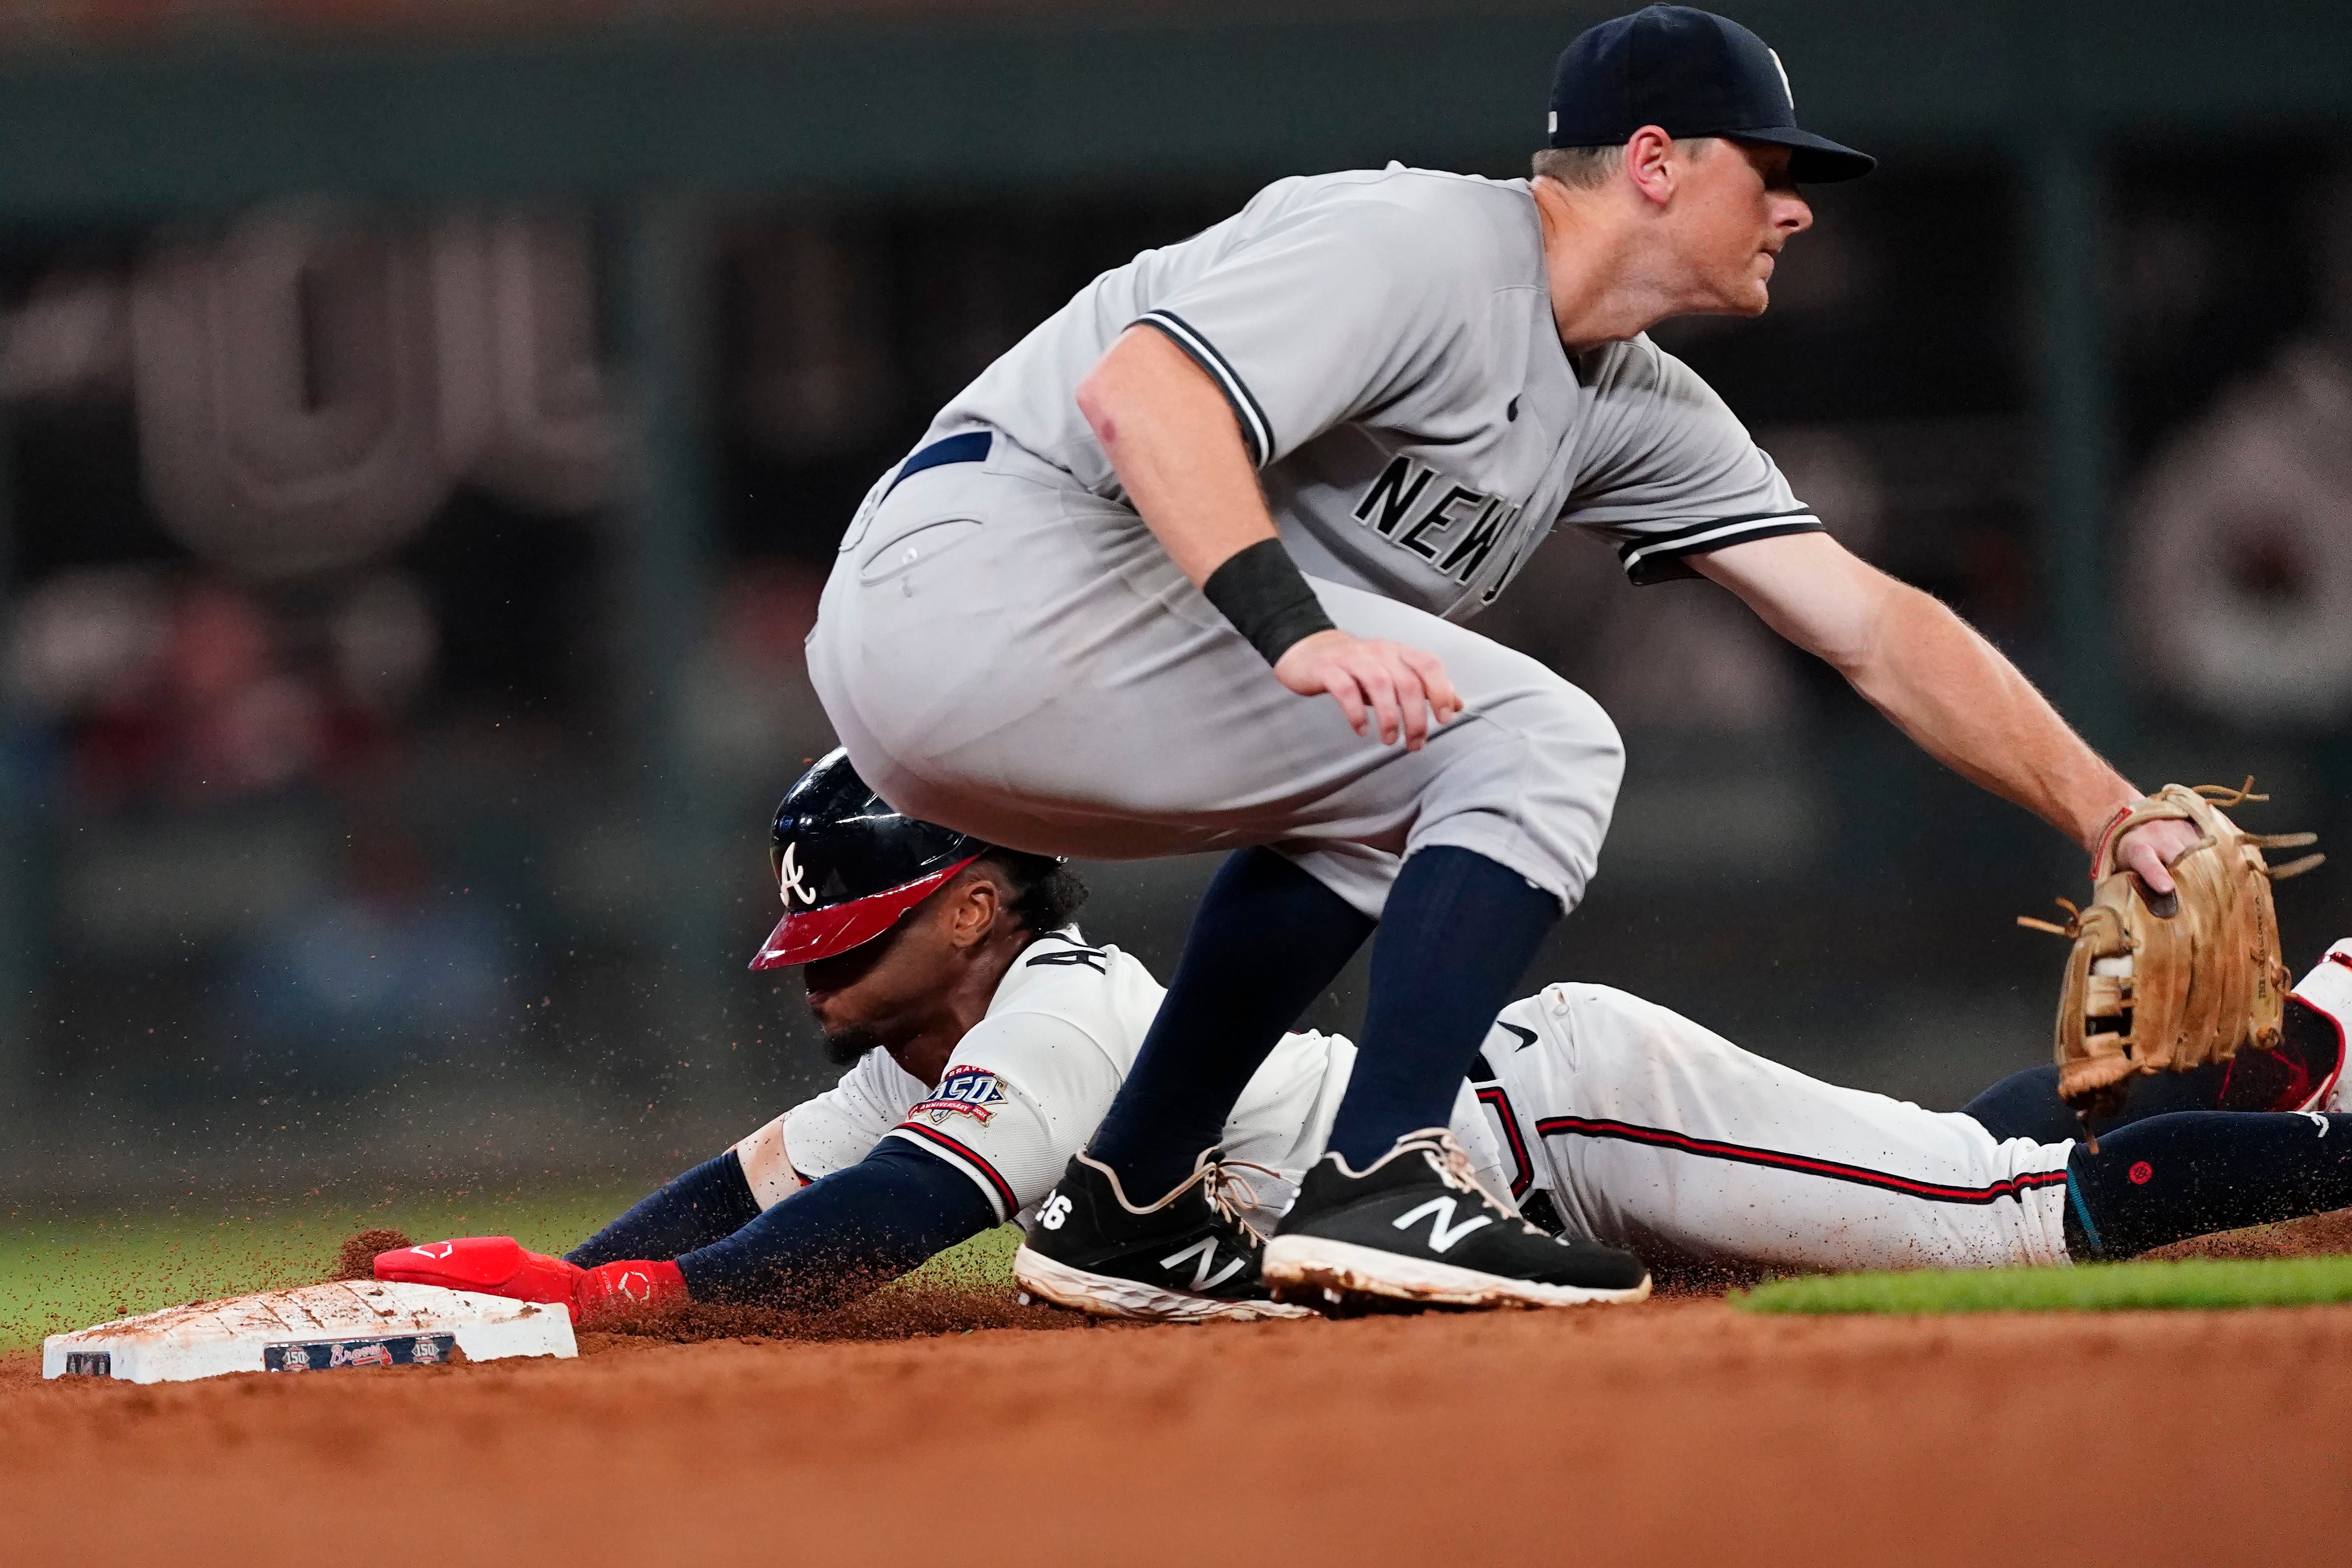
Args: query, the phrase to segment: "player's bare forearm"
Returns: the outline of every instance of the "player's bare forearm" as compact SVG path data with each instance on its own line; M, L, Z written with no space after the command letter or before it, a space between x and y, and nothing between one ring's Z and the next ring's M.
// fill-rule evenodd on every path
M1198 585L1237 551L1277 534L1230 406L1211 379L1164 334L1148 327L1133 327L1118 339L1076 389L1077 404L1139 515L1179 567Z
M1823 533L1754 542L1700 558L1695 565L1737 594L1781 635L1835 666L1862 695L1932 755L1983 787L2035 813L2086 847L2092 847L2117 808L2139 793L2081 739L2015 666L1940 601L1859 561Z
M1152 328L1133 327L1116 341L1076 390L1076 402L1143 521L1177 565L1199 587L1238 552L1278 536L1231 408L1210 377L1166 336ZM1461 710L1460 699L1441 662L1426 651L1331 628L1285 557L1279 564L1323 629L1260 645L1278 680L1297 694L1330 696L1356 732L1415 750Z
M1937 759L1982 786L2032 811L2089 849L2118 807L2137 798L2139 792L2082 740L2011 661L1946 605L1917 589L1892 581L1878 637L1863 661L1844 671L1858 691Z

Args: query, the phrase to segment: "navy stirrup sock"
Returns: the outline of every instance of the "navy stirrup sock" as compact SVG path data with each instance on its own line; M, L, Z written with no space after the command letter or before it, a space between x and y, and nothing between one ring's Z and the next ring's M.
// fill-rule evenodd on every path
M1375 923L1292 862L1269 850L1253 847L1228 857L1202 898L1167 994L1130 1072L1089 1145L1090 1153L1117 1171L1130 1202L1151 1202L1185 1179L1201 1152L1221 1141L1227 1118L1259 1066L1359 948Z
M667 1261L727 1237L759 1215L761 1208L744 1175L737 1151L732 1150L688 1171L640 1202L567 1255L568 1260L585 1268L623 1260Z
M2186 1072L2137 1076L2126 1080L2126 1098L2121 1110L2097 1124L2101 1138L2124 1126L2158 1115L2196 1110L2257 1112L2290 1110L2305 1102L2337 1068L2343 1046L2334 1021L2297 995L2285 998L2283 1042L2273 1050L2242 1052L2231 1061L2210 1063ZM2059 1142L2082 1136L2075 1116L2057 1097L2057 1068L2044 1066L2018 1071L1985 1089L1961 1108L2000 1141L2022 1136L2042 1142Z
M2155 1116L2101 1137L2098 1155L2078 1142L2070 1158L2066 1231L2070 1252L2083 1260L2124 1258L2187 1237L2352 1206L2352 1116L2318 1113L2257 1113L2200 1111Z
M1447 1123L1465 1072L1500 1010L1509 1003L1545 934L1562 916L1559 901L1496 861L1459 847L1440 845L1410 857L1391 891L1374 946L1365 1032L1350 1083L1339 1110L1329 1146L1359 1171L1381 1156L1405 1132Z
M2000 1140L2023 1137L2045 1144L2081 1139L2084 1131L2074 1113L2057 1094L2058 1068L2053 1064L2015 1071L1976 1096L1960 1109ZM2126 1102L2120 1110L2097 1121L2096 1129L2103 1142L2112 1131L2158 1115L2220 1110L2232 1064L2215 1063L2186 1072L2138 1076L2126 1081Z

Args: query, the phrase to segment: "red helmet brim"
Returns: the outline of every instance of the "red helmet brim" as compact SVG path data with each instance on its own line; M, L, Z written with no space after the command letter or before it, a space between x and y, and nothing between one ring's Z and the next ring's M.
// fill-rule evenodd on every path
M803 964L835 956L882 934L906 912L980 857L973 855L909 883L856 900L783 916L751 963L751 970L761 971Z

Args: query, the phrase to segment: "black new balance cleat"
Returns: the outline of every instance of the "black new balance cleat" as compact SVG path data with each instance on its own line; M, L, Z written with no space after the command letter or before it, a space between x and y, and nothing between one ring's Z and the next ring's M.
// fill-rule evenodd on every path
M1327 1152L1307 1173L1296 1202L1264 1250L1263 1271L1276 1298L1339 1310L1392 1302L1463 1308L1542 1307L1639 1301L1650 1295L1650 1279L1642 1260L1628 1252L1587 1240L1555 1237L1526 1223L1478 1185L1466 1156L1446 1129L1435 1128L1407 1134L1365 1172L1354 1172L1337 1152Z
M1057 1186L1046 1195L1014 1260L1015 1281L1031 1296L1094 1315L1160 1322L1305 1317L1309 1310L1272 1300L1260 1276L1261 1237L1235 1216L1234 1188L1246 1194L1246 1183L1212 1150L1201 1156L1192 1175L1160 1200L1139 1208L1127 1202L1115 1172L1082 1152L1073 1157Z

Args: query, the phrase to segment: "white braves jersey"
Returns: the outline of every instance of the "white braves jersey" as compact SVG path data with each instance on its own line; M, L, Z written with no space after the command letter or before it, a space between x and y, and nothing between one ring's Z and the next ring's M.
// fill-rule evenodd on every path
M938 1083L924 1084L879 1049L867 1054L834 1086L781 1118L784 1154L800 1181L812 1182L859 1162L885 1137L902 1139L946 1161L975 1182L1003 1221L1028 1211L1050 1190L1108 1111L1142 1043L1165 993L1140 962L1112 945L1089 946L1074 925L1034 941L1010 967L982 1021L959 1043ZM1286 1036L1250 1082L1223 1132L1225 1157L1265 1166L1276 1175L1241 1173L1255 1190L1256 1224L1265 1230L1288 1207L1304 1170L1323 1152L1356 1051L1345 1037L1309 1032ZM1457 1099L1454 1128L1484 1172L1500 1184L1500 1148L1466 1083ZM763 1208L789 1193L754 1181Z
M1391 166L1284 180L1268 186L1231 219L1101 275L982 374L936 417L926 441L983 425L1002 432L1099 497L1122 499L1117 477L1076 403L1076 389L1116 338L1139 322L1163 332L1204 370L1231 404L1287 550L1305 572L1459 620L1493 600L1556 522L1584 526L1612 541L1636 583L1691 574L1683 558L1733 543L1821 527L1722 401L1695 373L1642 336L1570 358L1552 314L1538 210L1528 184Z

